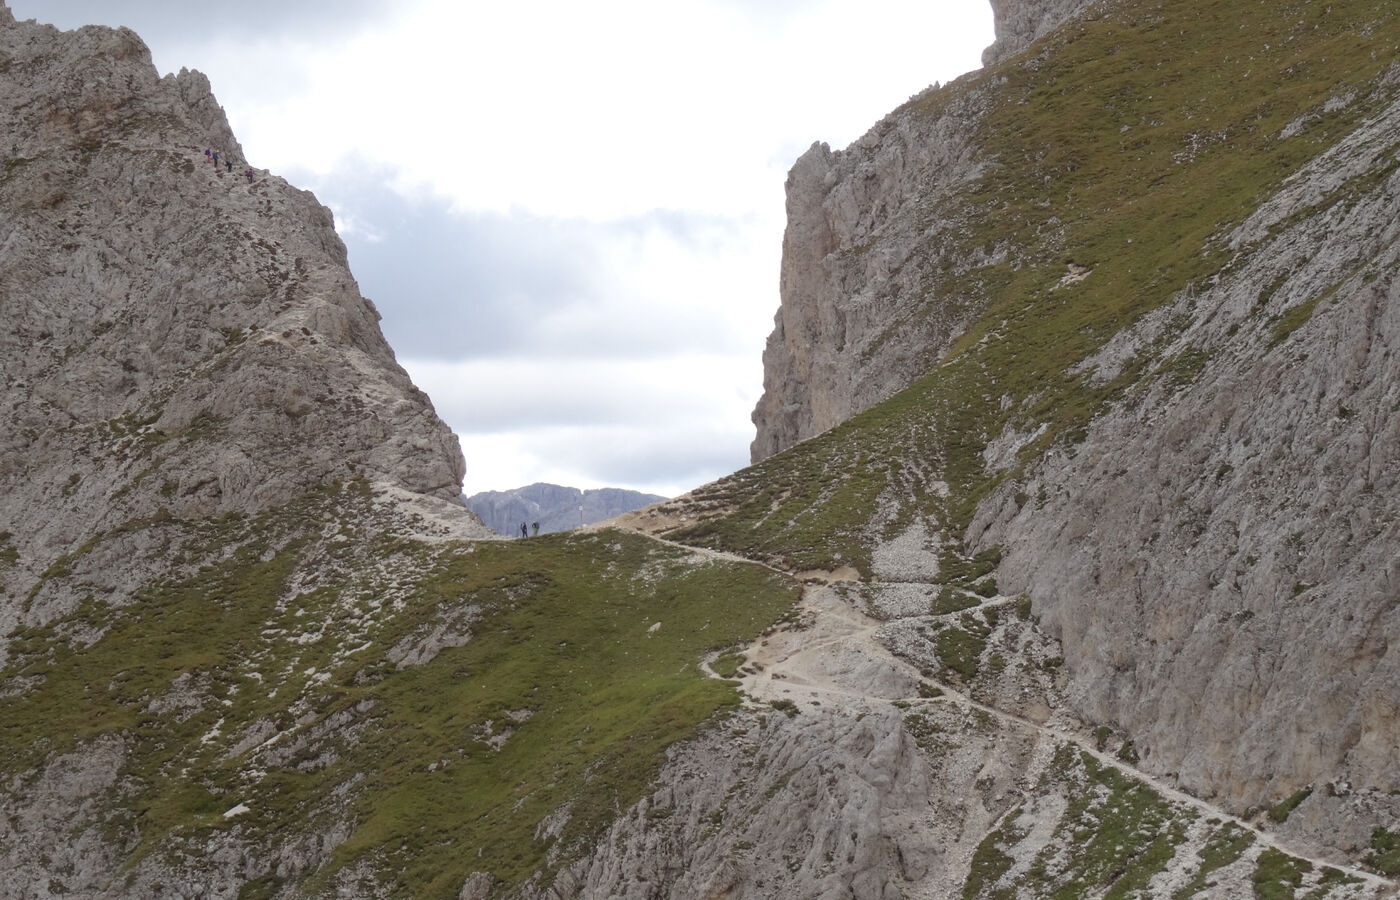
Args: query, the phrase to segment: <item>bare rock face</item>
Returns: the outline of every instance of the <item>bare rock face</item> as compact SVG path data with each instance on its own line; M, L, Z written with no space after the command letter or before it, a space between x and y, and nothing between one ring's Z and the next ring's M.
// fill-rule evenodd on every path
M1201 243L1175 244L1218 262L1169 286L1152 312L1118 324L1087 360L1068 359L1058 371L1112 397L1089 405L1084 426L1044 440L1050 415L983 432L984 414L965 430L979 476L1003 480L979 500L970 528L948 536L968 550L1003 554L995 576L1001 591L1027 594L1039 621L1063 646L1065 709L1083 721L1130 736L1142 770L1231 814L1263 823L1296 849L1361 862L1400 824L1400 704L1400 564L1400 511L1397 344L1400 340L1395 157L1400 147L1400 74L1378 54L1376 68L1346 90L1325 85L1266 129L1278 145L1311 133L1318 157L1300 155ZM974 77L942 108L937 90L915 99L846 151L810 150L790 174L782 307L765 356L766 392L756 411L755 461L836 425L931 370L978 308L980 297L948 293L963 263L938 237L967 223L953 188L979 170L976 126L989 118L992 99L976 100L985 83ZM1082 4L997 4L999 42L987 56L992 65L1076 13ZM1018 292L1014 303L1054 305L1091 274L1067 244L1043 290ZM1033 408L1040 395L1000 386L1025 372L993 369L979 410ZM1013 270L1035 264L971 228L962 250ZM1033 73L1058 50L1051 37L1041 58L1024 57L982 77ZM1162 171L1194 160L1200 135L1188 132L1164 157ZM979 321L976 347L994 346L1008 320ZM1045 194L1051 236L1074 198ZM1128 254L1136 224L1124 229L1100 260ZM966 150L939 167L908 164L959 145ZM1105 20L1129 11L1145 23L1145 5L1101 4ZM1061 32L1064 47L1094 28L1087 16ZM1151 281L1141 270L1120 282L1125 295ZM868 433L857 423L822 448ZM911 467L931 461L885 444ZM1186 19L1197 11L1182 3L1166 13ZM1002 111L1035 104L1030 96L1014 98ZM998 120L1019 135L1015 113ZM1141 122L1113 126L1128 136Z
M971 258L953 245L967 214L962 190L982 176L987 162L974 137L990 101L986 84L964 78L955 93L935 86L915 97L842 152L818 142L793 164L786 183L787 218L780 278L780 306L764 352L764 392L751 417L757 429L750 456L754 463L830 428L897 391L928 369L968 321L968 310L978 305L978 286L949 288L958 275L999 261L997 247ZM1047 2L993 1L998 40L983 55L988 67L1012 56L1083 9L1086 0Z
M69 32L15 19L0 5L0 243L0 302L6 327L0 337L0 529L16 558L0 576L9 598L22 598L53 561L94 535L157 516L187 519L256 512L318 484L359 477L431 503L457 504L464 465L456 440L393 357L379 330L375 307L358 293L328 209L276 176L249 167L204 76L194 71L158 78L145 45L130 30L87 27ZM7 603L0 627L7 631L15 612ZM210 164L205 149L221 153L220 166Z
M974 528L979 542L1005 547L1000 583L1031 594L1045 624L1064 644L1075 704L1088 716L1132 732L1150 770L1178 773L1184 788L1239 810L1265 806L1312 786L1308 816L1289 817L1289 828L1320 845L1354 851L1367 845L1372 820L1400 818L1400 695L1400 565L1394 550L1400 543L1400 424L1392 413L1400 402L1400 255L1392 210L1400 198L1400 176L1374 177L1400 145L1400 101L1390 104L1298 176L1229 238L1233 249L1254 248L1249 261L1204 292L1186 294L1130 332L1097 360L1097 377L1111 377L1128 357L1164 334L1168 320L1192 323L1161 352L1169 358L1189 349L1208 360L1189 385L1158 378L1141 397L1102 416L1072 453L1051 455L1030 479L988 502ZM1291 333L1280 329L1290 314L1301 324Z
M992 66L1022 51L1035 40L1071 18L1088 4L1088 0L990 0L994 15L996 41L984 50L981 60L985 66Z
M756 462L827 429L892 394L925 368L966 324L966 314L957 303L931 303L941 274L949 268L962 271L982 261L945 256L944 243L961 221L958 190L979 178L984 164L972 139L974 125L985 112L985 93L976 86L955 95L934 87L889 116L844 152L817 143L795 163L787 179L787 216L780 281L781 304L764 352L764 392L752 415L757 431L750 456ZM942 108L937 116L922 113L924 104Z

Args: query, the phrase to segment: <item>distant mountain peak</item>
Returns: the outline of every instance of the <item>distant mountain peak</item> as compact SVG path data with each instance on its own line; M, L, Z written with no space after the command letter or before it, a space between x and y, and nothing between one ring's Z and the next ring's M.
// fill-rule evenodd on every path
M481 492L465 498L466 505L497 533L511 537L519 536L522 522L533 530L534 523L539 522L539 533L559 531L603 521L666 499L662 496L619 488L582 489L539 482L511 490Z

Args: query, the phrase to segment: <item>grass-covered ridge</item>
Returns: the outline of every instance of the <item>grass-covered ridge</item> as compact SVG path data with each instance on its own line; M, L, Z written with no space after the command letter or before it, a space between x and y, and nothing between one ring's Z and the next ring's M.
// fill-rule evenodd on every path
M433 544L377 535L373 502L363 484L322 491L254 520L233 518L201 526L211 560L190 577L150 586L129 605L113 609L94 599L67 618L16 633L0 685L9 692L0 737L0 770L30 784L38 768L80 745L113 738L126 748L108 818L74 827L97 827L126 852L128 869L153 851L197 861L210 836L234 834L251 847L267 847L298 833L349 825L348 837L319 871L300 874L307 889L327 888L340 868L371 859L394 897L454 896L468 873L480 870L509 885L582 850L615 813L643 796L667 747L738 701L732 685L704 677L697 663L706 652L750 639L792 605L797 589L790 580L761 567L714 560L624 532L555 535L524 541ZM282 884L270 867L249 891L270 894ZM551 833L537 829L559 809Z
M953 535L962 534L980 500L1009 473L988 472L982 448L1007 428L1036 437L1021 452L1021 464L1053 445L1075 442L1097 411L1151 377L1184 387L1209 360L1201 347L1157 356L1189 322L1171 323L1163 340L1134 359L1114 379L1098 384L1077 367L1116 334L1181 293L1230 275L1241 259L1222 239L1301 166L1326 151L1394 94L1384 75L1400 51L1400 8L1380 0L1223 4L1184 0L1124 0L1055 32L1024 58L1014 59L943 91L987 86L994 101L973 139L991 162L978 184L952 208L927 211L959 220L955 242L928 248L950 260L1001 259L966 271L950 264L924 301L928 310L967 305L971 324L939 364L904 390L831 431L696 493L693 507L701 513L673 535L698 543L756 553L801 567L869 566L871 539L901 527L913 515L932 515ZM937 115L947 99L936 91L906 106L907 115ZM1285 331L1312 306L1289 316L1263 302L1257 312ZM1349 202L1345 184L1320 204Z

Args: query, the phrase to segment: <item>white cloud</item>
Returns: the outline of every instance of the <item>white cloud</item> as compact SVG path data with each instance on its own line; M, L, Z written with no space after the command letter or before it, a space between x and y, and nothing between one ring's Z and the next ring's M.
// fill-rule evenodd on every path
M483 0L415 0L244 4L233 12L147 0L10 0L16 15L131 25L146 38L163 72L187 66L207 73L250 160L312 189L333 208L358 279L384 315L384 329L414 378L463 437L468 493L548 480L580 487L621 486L672 494L743 465L752 435L749 414L761 390L761 352L776 309L786 170L815 139L842 148L914 93L973 68L992 37L988 0L633 0L494 2Z
M671 496L743 466L752 434L746 418L756 399L750 362L734 358L695 355L664 359L559 361L529 357L456 362L401 361L416 383L432 396L439 413L457 429L468 464L466 493L547 481L584 488L621 485Z
M928 84L974 67L982 45L990 40L985 3L909 2L909 0L830 0L757 21L735 5L677 0L662 6L643 0L607 0L596 4L544 0L528 4L414 2L384 26L333 43L280 35L260 42L217 42L205 51L217 85L236 84L238 91L258 100L253 115L234 114L235 126L255 162L278 169L301 166L323 176L353 165L355 155L396 169L396 184L404 193L435 192L463 209L605 219L636 215L661 207L724 215L780 207L782 177L791 160L815 139L848 144L882 115Z

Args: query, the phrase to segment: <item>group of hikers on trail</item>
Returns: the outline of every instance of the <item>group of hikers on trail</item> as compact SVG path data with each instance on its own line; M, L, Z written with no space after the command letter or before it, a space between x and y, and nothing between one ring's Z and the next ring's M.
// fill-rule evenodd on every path
M220 159L219 151L206 147L204 154L207 161L211 163L217 172L219 167ZM254 170L249 165L244 173L250 184L254 179ZM224 163L227 172L231 174L233 167L232 159L225 156Z
M526 523L522 521L520 528L522 538L527 538L531 535ZM538 521L532 523L534 536L538 536L540 525Z

